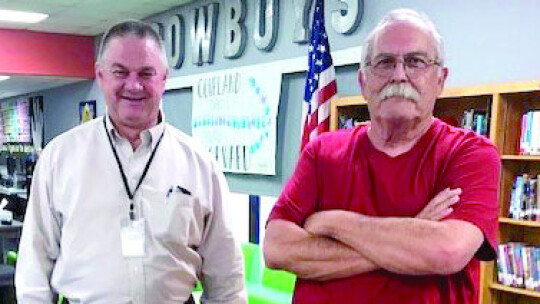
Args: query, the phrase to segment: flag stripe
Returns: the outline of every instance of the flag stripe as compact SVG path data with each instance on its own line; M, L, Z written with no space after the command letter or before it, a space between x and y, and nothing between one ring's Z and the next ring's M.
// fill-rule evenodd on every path
M311 109L313 110L317 109L320 103L321 103L321 99L314 95L319 95L320 93L319 92L333 82L334 84L334 93L330 95L325 95L330 97L334 95L335 95L336 91L335 84L335 71L333 67L334 66L332 66L321 72L319 78L318 87L316 91L314 92L312 97L309 103L311 104Z
M327 86L330 82L335 81L335 71L334 66L330 66L330 67L324 70L320 73L319 80L319 87L323 87Z
M308 109L304 123L304 129L302 137L302 150L308 142L324 132L329 131L329 119L330 99L337 93L337 87L335 79L335 71L330 53L330 49L324 23L324 4L323 0L316 0L313 17L311 36L309 47L308 61L309 67L306 82L304 99L307 105Z
M326 117L323 117L323 119L329 116L330 100L336 93L336 82L334 81L327 86L318 91L317 95L319 107L318 106L319 113L326 113ZM321 114L319 114L319 121L321 121ZM325 109L323 110L321 109L324 105Z

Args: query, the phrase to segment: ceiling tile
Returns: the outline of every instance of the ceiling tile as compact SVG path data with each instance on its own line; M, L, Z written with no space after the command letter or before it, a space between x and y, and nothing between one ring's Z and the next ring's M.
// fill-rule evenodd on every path
M0 28L19 29L56 33L63 33L94 36L102 33L110 26L117 22L128 18L143 19L149 16L154 15L172 8L192 3L197 0L0 0L0 9L22 10L46 13L51 16L38 24L0 23ZM0 84L0 98L34 92L45 88L52 83L43 84L39 82L40 77L14 78ZM74 79L53 81L57 85L69 83Z
M0 0L0 9L18 10L51 14L55 13L62 10L66 7L68 7L76 4L83 0L42 0L38 1L34 0Z

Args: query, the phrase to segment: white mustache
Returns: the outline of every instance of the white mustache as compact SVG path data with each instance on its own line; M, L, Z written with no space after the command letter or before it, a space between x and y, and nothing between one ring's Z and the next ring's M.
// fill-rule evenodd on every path
M419 92L415 89L408 83L394 84L396 83L387 85L378 95L376 100L381 101L391 97L401 97L409 99L416 101L420 101L420 96Z

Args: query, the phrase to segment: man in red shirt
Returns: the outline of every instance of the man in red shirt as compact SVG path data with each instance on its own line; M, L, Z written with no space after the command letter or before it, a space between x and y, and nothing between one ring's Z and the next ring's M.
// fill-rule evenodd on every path
M468 131L452 127L433 117L434 100L441 94L448 71L443 65L442 39L429 19L411 10L400 9L389 13L367 37L362 66L359 71L359 81L371 118L370 124L352 130L328 133L311 142L303 151L295 171L270 214L264 246L265 261L269 267L289 270L298 276L293 303L415 303L478 303L479 261L495 259L497 224L497 191L500 162L496 148L485 138Z

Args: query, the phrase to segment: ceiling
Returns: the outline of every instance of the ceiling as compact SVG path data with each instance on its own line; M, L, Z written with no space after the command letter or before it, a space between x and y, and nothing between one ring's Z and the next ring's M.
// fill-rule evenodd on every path
M60 33L91 36L95 36L101 34L110 26L119 21L130 18L137 19L144 19L150 16L170 9L174 7L185 5L197 0L0 0L0 9L29 11L30 12L46 13L50 16L40 23L34 24L10 23L0 21L0 28L28 30L40 32ZM31 76L14 76L8 80L0 81L0 99L64 85L83 80L79 78Z

